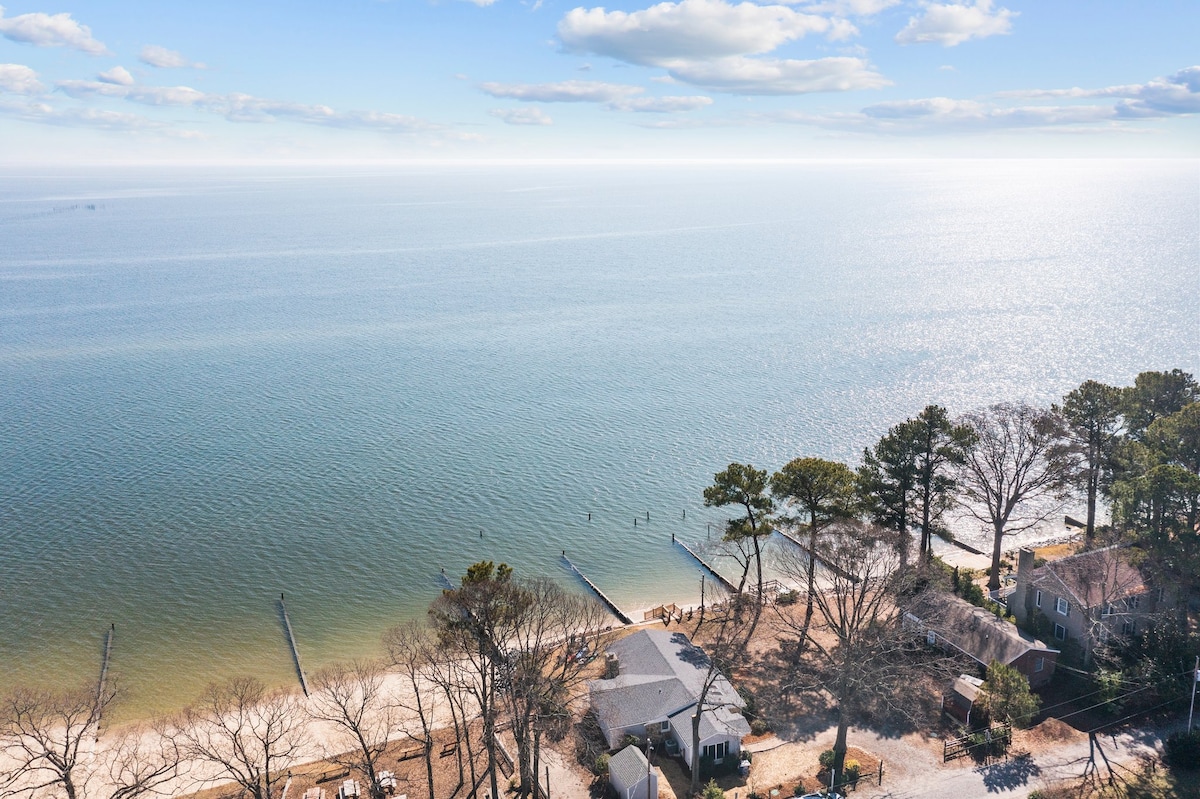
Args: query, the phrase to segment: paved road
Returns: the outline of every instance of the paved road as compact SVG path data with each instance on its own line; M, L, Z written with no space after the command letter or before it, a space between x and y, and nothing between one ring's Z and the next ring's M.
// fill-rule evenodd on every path
M975 797L1026 797L1029 792L1061 780L1082 776L1090 758L1088 741L1072 742L1035 756L1014 758L987 766L978 766L965 759L944 765L928 746L909 738L884 738L867 731L853 730L850 736L850 744L881 755L885 762L884 785L866 784L866 777L851 795L854 799L968 799ZM1098 742L1110 763L1131 766L1140 756L1153 755L1161 743L1162 730L1146 730L1132 733L1098 736ZM817 744L832 744L833 736L831 731L818 735ZM1096 760L1103 776L1108 774L1098 754Z

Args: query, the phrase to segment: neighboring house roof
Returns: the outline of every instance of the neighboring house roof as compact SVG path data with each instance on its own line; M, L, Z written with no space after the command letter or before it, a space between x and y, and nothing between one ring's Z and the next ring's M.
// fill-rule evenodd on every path
M610 758L609 763L609 775L611 781L618 782L623 786L630 786L645 778L648 771L648 763L646 758L637 746L631 744Z
M1009 665L1030 651L1058 652L990 611L976 606L958 597L948 596L935 604L931 601L914 611L914 615L947 642L984 666L989 666L994 660Z
M1078 606L1085 609L1097 607L1106 602L1110 602L1146 593L1148 589L1140 569L1132 563L1130 549L1115 546L1078 554L1050 562L1032 571L1029 578L1029 584L1037 586L1049 582L1062 587Z
M619 672L617 678L592 681L589 685L593 709L609 728L623 728L669 718L679 728L682 716L690 726L690 717L704 687L710 664L708 656L682 633L663 630L642 630L613 643L607 651L618 658ZM724 675L717 675L705 698L705 711L701 716L701 740L720 732L739 737L750 733L749 723L736 710L745 704Z
M977 698L984 681L979 678L964 674L956 679L952 686L952 691L966 700L973 705Z

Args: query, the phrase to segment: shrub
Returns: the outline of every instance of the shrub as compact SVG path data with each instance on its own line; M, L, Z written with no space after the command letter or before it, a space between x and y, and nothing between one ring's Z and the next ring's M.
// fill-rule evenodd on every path
M833 749L829 749L822 752L819 756L819 764L824 769L828 769L832 767L835 761L836 757L835 753Z
M777 604L787 606L795 604L798 600L799 592L792 590L780 592L776 600Z
M769 726L763 719L755 718L750 724L752 734L757 735L764 735L770 730Z
M603 777L608 774L610 757L608 754L601 754L595 760L593 768L593 772L598 776Z
M702 795L703 799L725 799L725 793L716 782L715 779L710 779L703 788Z
M623 737L617 749L623 749L631 745L641 747L641 739L635 735L630 734Z
M1168 764L1175 768L1190 770L1200 768L1200 730L1194 730L1190 732L1177 732L1170 735L1165 742L1165 758Z
M860 776L861 766L857 760L853 759L847 759L844 763L844 771L843 782L852 784L856 784Z

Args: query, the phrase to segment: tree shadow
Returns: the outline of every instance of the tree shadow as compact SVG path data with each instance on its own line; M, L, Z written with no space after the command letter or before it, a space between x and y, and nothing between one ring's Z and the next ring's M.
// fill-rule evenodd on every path
M1023 755L1006 761L987 766L983 766L976 769L982 776L984 785L989 793L1010 792L1029 784L1030 780L1041 774L1041 770L1029 755Z

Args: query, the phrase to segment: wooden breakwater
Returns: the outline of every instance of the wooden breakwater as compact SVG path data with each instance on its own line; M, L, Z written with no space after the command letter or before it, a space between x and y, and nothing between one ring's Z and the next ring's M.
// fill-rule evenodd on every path
M293 656L296 669L305 696L309 696L309 691L304 671L302 667L294 634L291 626L290 621L284 600L284 594L281 593L279 602L286 633Z
M737 587L730 581L722 575L712 566L686 544L672 535L672 542L679 545L709 572L713 575L724 588L732 593L737 593Z
M623 624L633 624L632 619L626 614L596 585L574 565L566 555L564 550L562 557L565 562L602 601L614 614Z
M848 579L854 582L858 582L859 578L829 561L818 553L813 553L806 544L789 534L780 530L776 530L780 535L807 554L814 558L820 564L844 579Z
M115 632L115 623L112 623L106 634L100 674L98 681L95 705L97 712L96 734L98 742L102 718L102 711L106 704L106 700L104 695L107 681Z

